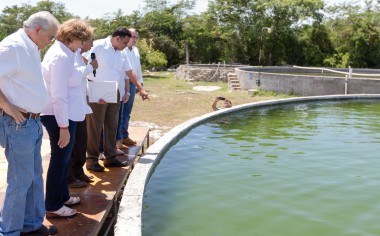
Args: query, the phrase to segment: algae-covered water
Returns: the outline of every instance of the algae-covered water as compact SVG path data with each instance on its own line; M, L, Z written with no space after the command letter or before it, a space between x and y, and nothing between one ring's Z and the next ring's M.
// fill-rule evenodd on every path
M208 236L212 235L223 236L239 235L254 236L340 236L355 235L359 236L380 235L380 102L374 102L350 101L352 102L317 102L261 108L222 118L195 128L168 151L149 180L144 197L142 219L144 236Z

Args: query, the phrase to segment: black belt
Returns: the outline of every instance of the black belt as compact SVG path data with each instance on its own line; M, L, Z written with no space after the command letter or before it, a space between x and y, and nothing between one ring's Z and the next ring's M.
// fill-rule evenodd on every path
M21 114L25 117L23 118L30 119L36 119L40 117L40 113L34 113L28 112L24 113L26 112L21 112ZM0 115L6 115L10 116L10 115L6 113L3 109L0 109Z

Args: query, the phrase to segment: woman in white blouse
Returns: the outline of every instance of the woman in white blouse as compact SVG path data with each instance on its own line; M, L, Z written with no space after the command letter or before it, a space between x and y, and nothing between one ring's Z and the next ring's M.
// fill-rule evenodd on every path
M73 145L76 126L76 122L84 120L86 113L86 106L85 102L82 98L83 94L82 81L84 78L74 65L75 52L82 47L84 42L88 40L92 37L92 30L88 24L84 21L79 19L71 19L61 24L56 37L56 41L48 50L42 62L42 67L43 77L46 83L48 94L48 103L41 115L41 121L49 134L51 150L51 158L47 174L45 203L46 209L46 214L47 218L60 217L68 218L73 217L77 214L76 210L68 207L81 203L79 197L70 197L67 185L66 178L67 169Z

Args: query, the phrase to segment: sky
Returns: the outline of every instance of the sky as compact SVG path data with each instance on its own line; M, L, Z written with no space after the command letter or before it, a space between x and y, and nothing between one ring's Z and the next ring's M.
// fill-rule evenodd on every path
M87 16L92 19L96 18L100 18L104 16L108 13L112 13L116 11L121 8L124 14L129 14L136 10L142 9L143 5L143 0L51 0L57 2L63 2L66 8L69 12L84 18ZM24 3L28 3L32 5L37 5L35 4L41 0L0 0L0 12L7 6L19 5L20 6ZM201 12L207 10L208 0L196 0L196 7L194 10L197 12ZM326 0L328 5L333 4L337 4L347 1L345 0ZM354 0L352 1L364 2L364 0Z
M103 17L105 14L110 13L116 12L120 8L124 14L129 14L136 10L142 9L143 5L143 0L51 0L54 2L60 2L64 4L68 12L72 13L81 17L82 18L89 16L91 19ZM35 4L41 0L0 0L0 12L7 6L20 5L20 6L24 3L28 3L32 5L37 5ZM196 8L194 9L197 13L203 11L207 9L208 1L206 0L196 0Z

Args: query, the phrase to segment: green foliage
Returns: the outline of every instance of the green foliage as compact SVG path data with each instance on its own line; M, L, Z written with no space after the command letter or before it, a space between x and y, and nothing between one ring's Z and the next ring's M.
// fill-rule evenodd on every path
M143 71L147 69L148 63L147 55L148 55L151 50L148 43L146 39L141 39L137 42L136 46L139 50L140 56L140 60L142 68Z
M362 9L358 6L345 4L338 6L334 6L327 9L328 13L333 17L328 18L325 23L330 30L329 35L336 51L336 53L331 56L324 59L329 62L331 66L338 67L346 67L350 66L354 67L375 68L380 68L379 56L380 50L380 33L379 29L380 25L379 10L378 3L372 4L372 1L367 1L367 5Z
M166 57L164 53L159 51L152 51L154 52L150 52L147 56L147 66L152 69L157 69L163 67L167 65L167 61Z
M365 0L365 7L350 3L346 3L327 7L322 0L217 0L209 1L209 6L206 12L195 14L191 11L195 5L195 0L144 0L145 6L143 10L127 15L120 9L99 19L87 19L95 29L95 39L107 37L117 26L123 26L137 28L140 32L140 39L138 45L140 51L143 68L148 68L178 65L185 62L185 44L187 46L191 63L204 63L229 62L253 65L259 64L264 66L293 64L306 66L355 67L380 68L380 3L376 0ZM9 6L4 9L0 15L0 39L16 31L32 13L43 10L50 11L61 22L76 16L67 11L63 3L58 3L51 0L39 1L35 6L28 4Z
M48 11L56 17L59 22L62 22L69 19L73 17L72 13L68 13L63 3L57 3L47 0L38 2L36 6L33 6L29 4L23 4L20 6L14 5L5 7L2 12L0 16L0 40L4 38L8 35L16 31L20 28L22 28L23 21L27 20L30 15L39 11Z

